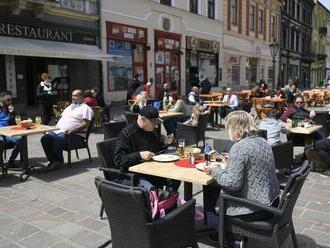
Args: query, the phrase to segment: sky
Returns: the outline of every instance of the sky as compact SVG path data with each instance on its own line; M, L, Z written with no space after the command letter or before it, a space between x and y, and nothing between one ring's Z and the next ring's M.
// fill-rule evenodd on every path
M320 2L329 9L327 10L330 10L330 0L319 0L319 2Z

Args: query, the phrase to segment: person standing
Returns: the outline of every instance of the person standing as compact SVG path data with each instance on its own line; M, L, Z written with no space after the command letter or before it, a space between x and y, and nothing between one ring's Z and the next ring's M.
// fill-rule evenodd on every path
M209 94L211 90L211 84L207 77L206 78L203 74L201 84L200 83L201 88L201 94Z
M135 73L133 77L133 81L128 90L127 95L127 100L133 99L132 98L132 97L134 93L141 85L142 84L140 80L139 81L139 76L141 76L137 73Z
M43 124L48 125L51 120L53 109L54 100L55 92L50 81L50 79L47 73L42 73L41 76L41 81L37 88L37 96L39 99L39 103L40 111L42 115L42 120Z

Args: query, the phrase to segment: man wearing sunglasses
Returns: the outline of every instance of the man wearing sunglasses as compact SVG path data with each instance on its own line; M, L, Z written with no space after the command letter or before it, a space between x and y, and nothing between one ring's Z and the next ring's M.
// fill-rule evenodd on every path
M307 119L311 119L315 117L315 112L314 110L310 111L304 108L304 102L303 97L299 96L298 95L295 99L294 104L295 102L294 106L291 107L286 110L281 117L281 119L282 121L290 123L292 120L293 119L303 120Z
M12 103L12 97L10 92L6 91L7 92L1 92L0 95L0 127L4 127L6 126L13 125L14 123L15 114L14 107ZM0 136L0 142L3 143L5 148L10 149L8 148L13 148L13 150L10 157L8 161L8 167L13 168L11 167L16 167L14 162L16 158L21 150L21 141L22 141L20 137L6 137ZM0 160L2 163L2 152L1 150L0 156Z

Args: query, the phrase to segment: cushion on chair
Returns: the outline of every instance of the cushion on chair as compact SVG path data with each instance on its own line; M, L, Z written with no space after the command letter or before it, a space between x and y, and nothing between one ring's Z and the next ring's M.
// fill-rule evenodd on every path
M272 232L273 230L273 226L272 224L273 218L266 219L261 221L245 221L240 218L231 216L226 216L226 220L225 222L227 226L227 224L230 226L235 225L242 226L248 228L252 228Z

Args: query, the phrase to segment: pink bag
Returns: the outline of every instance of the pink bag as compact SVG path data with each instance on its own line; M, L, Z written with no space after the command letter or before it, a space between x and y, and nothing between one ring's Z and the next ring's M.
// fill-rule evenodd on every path
M177 203L179 195L178 191L174 194L170 195L167 199L160 201L159 202L158 193L156 190L151 190L149 193L150 198L151 210L152 215L152 219L162 218L169 212L177 207Z

